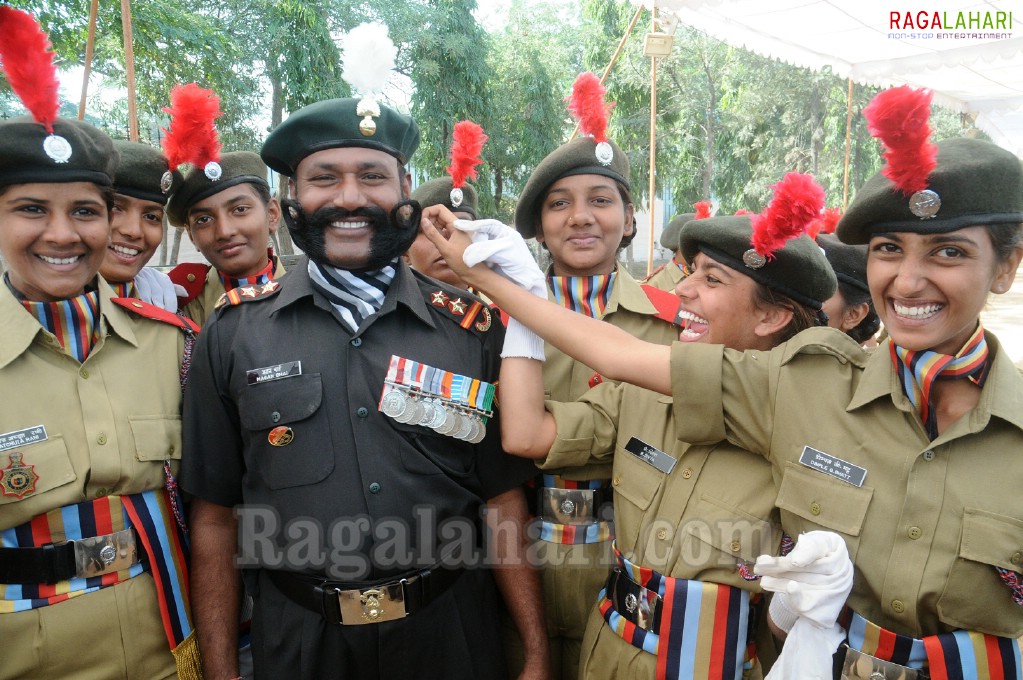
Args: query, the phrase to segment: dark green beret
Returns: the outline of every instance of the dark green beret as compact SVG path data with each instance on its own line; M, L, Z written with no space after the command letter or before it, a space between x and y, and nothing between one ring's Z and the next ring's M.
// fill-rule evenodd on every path
M0 122L0 187L15 184L42 183L91 182L105 187L111 184L117 162L117 153L110 138L103 132L90 124L60 117L54 121L54 133L66 142L55 138L45 142L50 135L43 126L32 118L25 116ZM56 160L47 153L46 148L63 161Z
M118 153L119 159L112 187L116 193L143 200L150 201L166 205L169 195L181 185L183 178L177 170L171 172L166 157L157 149L147 144L116 139L114 146Z
M411 194L412 199L418 201L423 208L435 205L443 205L453 212L457 211L470 213L475 220L479 217L478 206L478 196L474 187L470 184L466 183L462 189L463 199L458 207L453 206L450 194L454 183L450 177L444 177L425 182L417 187Z
M267 165L281 174L292 177L299 163L309 155L326 149L344 147L363 147L383 151L397 158L404 166L419 145L420 132L412 118L380 103L378 116L358 116L357 111L361 100L354 97L317 102L294 112L271 132L260 152ZM367 118L375 125L371 133L363 123Z
M524 238L532 238L536 236L540 223L540 204L550 186L561 178L574 175L591 174L605 176L617 181L630 188L629 175L629 162L624 152L613 142L608 141L614 154L610 164L604 165L599 162L596 155L596 143L590 137L578 137L557 148L542 160L530 176L521 194L516 208L515 225Z
M267 179L267 168L258 155L248 151L236 151L222 154L219 161L222 171L221 178L212 181L207 177L203 168L193 167L188 170L180 186L173 194L167 204L166 212L170 223L182 227L187 224L188 211L198 202L224 190L241 183L251 183L269 187Z
M908 232L926 234L947 233L967 226L1023 222L1023 168L1015 155L989 142L975 139L957 138L938 142L937 166L928 177L928 190L936 194L941 203L932 217L921 217L910 210L914 200L897 190L889 179L879 172L867 181L857 193L837 226L836 233L844 243L867 244L873 234L889 232ZM926 212L918 207L920 213Z
M834 234L819 234L816 239L819 246L824 250L826 258L834 270L839 281L869 293L866 271L868 249L866 245L851 245L842 243Z
M662 231L659 239L660 245L664 248L674 251L679 248L679 237L683 226L696 217L695 213L682 213L674 217Z
M699 252L810 308L819 310L825 301L833 295L837 288L836 276L821 248L807 234L790 240L759 268L751 268L744 263L743 254L752 249L751 238L753 234L750 215L714 217L689 221L683 226L679 243L684 257L690 264Z

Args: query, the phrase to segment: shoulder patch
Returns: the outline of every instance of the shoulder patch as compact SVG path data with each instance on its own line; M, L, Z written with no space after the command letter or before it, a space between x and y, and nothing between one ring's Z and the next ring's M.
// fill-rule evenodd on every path
M842 363L851 363L860 367L865 367L870 354L848 335L838 329L827 327L814 327L800 332L783 345L784 349L781 361L782 365L787 364L801 355L831 355Z
M678 315L681 299L673 293L643 283L641 287L648 300L653 304L657 311L656 317L673 324L678 325Z
M115 297L110 300L121 307L139 316L153 320L167 323L189 332L198 333L200 328L195 322L182 316L136 298Z
M434 307L444 312L444 316L456 322L461 327L467 330L474 329L482 333L488 332L495 322L500 323L500 318L495 310L478 298L467 291L458 291L450 289L437 289L427 293L427 302Z
M194 263L181 263L173 268L168 274L173 283L182 286L186 292L186 296L178 298L180 308L197 298L204 288L208 272L211 268L210 264Z
M279 282L275 281L271 281L262 285L251 285L239 287L226 292L219 297L215 305L215 310L225 306L234 306L249 301L265 299L276 293L281 287Z

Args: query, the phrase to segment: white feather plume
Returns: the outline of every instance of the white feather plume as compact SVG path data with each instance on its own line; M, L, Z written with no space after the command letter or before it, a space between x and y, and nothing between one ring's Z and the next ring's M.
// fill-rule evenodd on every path
M342 54L342 76L352 87L358 95L367 95L382 92L393 73L397 49L388 35L388 28L384 23L371 22L362 24L352 29L343 39Z

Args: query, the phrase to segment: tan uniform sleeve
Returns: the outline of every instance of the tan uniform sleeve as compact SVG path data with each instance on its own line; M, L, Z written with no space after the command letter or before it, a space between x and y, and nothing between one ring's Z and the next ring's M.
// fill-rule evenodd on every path
M624 387L620 384L602 383L587 391L578 401L565 403L550 401L546 402L546 408L554 416L557 426L557 437L546 459L538 462L538 467L547 470L581 466L589 463L609 461L613 455Z

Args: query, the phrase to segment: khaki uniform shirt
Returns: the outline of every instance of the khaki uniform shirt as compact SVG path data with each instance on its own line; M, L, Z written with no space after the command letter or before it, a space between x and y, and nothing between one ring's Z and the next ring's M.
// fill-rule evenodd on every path
M201 327L214 312L218 301L222 295L226 292L218 271L215 267L210 267L206 277L205 284L201 293L181 309L182 314L193 321ZM285 274L285 269L279 258L275 258L276 262L272 278L276 280Z
M646 284L670 292L674 292L676 286L682 278L682 271L678 266L674 259L672 259L659 269L650 275L645 281Z
M918 414L904 394L892 364L888 339L870 355L836 329L814 328L769 352L737 352L709 345L674 345L671 353L674 409L689 416L676 422L680 439L698 442L728 441L770 459L778 490L777 503L785 530L792 536L815 529L835 531L844 537L857 571L848 604L866 619L893 631L916 637L963 629L1016 638L1023 633L1023 607L1016 605L994 567L1023 573L1023 379L990 333L986 337L994 359L976 407L930 442ZM867 471L861 487L799 462L806 446Z

